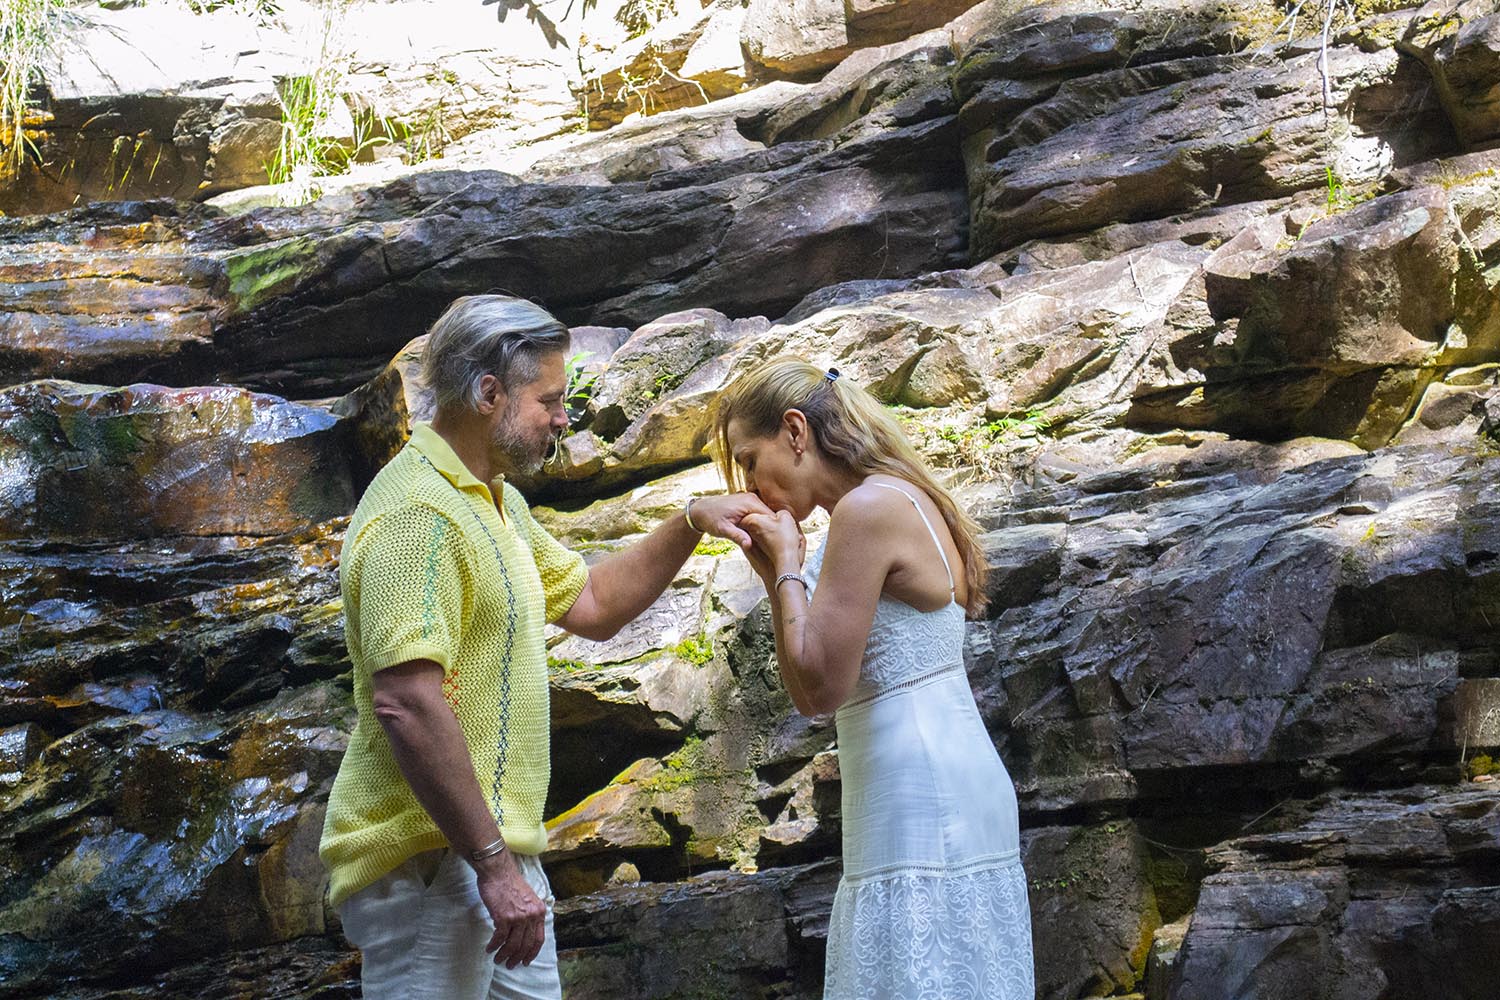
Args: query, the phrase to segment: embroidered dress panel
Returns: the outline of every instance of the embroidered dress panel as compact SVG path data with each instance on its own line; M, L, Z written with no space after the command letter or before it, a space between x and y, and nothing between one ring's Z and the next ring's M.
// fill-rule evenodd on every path
M979 714L962 665L964 610L954 602L929 613L884 596L879 601L855 689L836 715L841 775L844 867L830 920L824 999L832 1000L1031 1000L1034 994L1029 905L1019 854L1018 811L1013 787ZM803 570L815 592L825 553L820 545ZM945 565L949 566L935 531L914 497L899 487L877 484L904 494L922 516Z
M912 503L933 540L948 576L950 586L950 604L931 612L922 612L896 599L882 596L866 645L860 673L851 701L867 700L894 686L909 680L913 672L923 672L934 667L962 664L964 609L951 599L954 588L952 569L934 529L920 505L906 491L888 484L871 484L900 494ZM821 570L821 549L816 556Z
M431 426L418 423L407 446L374 478L351 519L339 564L358 717L330 796L320 853L331 874L330 897L334 906L419 852L448 846L400 773L372 706L372 676L379 670L420 658L435 661L443 670L443 693L461 727L477 779L509 845L519 854L535 854L546 848L542 816L550 770L550 716L543 625L564 615L588 580L582 558L563 547L533 520L522 496L504 483L480 484Z

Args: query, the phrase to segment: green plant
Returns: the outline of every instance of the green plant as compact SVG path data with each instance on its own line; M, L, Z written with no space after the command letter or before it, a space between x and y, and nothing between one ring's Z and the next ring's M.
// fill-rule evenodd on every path
M278 149L267 169L268 178L272 184L294 184L294 191L287 200L295 202L310 200L319 190L312 179L326 161L329 139L321 134L324 125L331 116L336 92L327 86L327 72L291 77L282 82L279 92L283 110L281 135Z
M988 421L984 428L992 441L1027 427L1037 433L1047 430L1051 425L1051 421L1041 410L1032 408L1020 417L1005 417Z
M1050 879L1030 879L1030 886L1034 889L1040 891L1052 891L1061 889L1065 890L1071 886L1076 886L1083 881L1084 874L1077 870L1070 870Z
M36 152L25 132L26 121L31 108L29 102L32 88L37 81L39 64L52 49L63 17L64 0L0 0L0 144L12 168L19 168L29 148Z
M695 783L705 777L716 776L711 768L712 761L706 752L703 739L697 736L688 736L680 748L662 759L662 769L656 774L641 783L641 789L655 793L669 792Z
M626 0L614 14L616 21L629 32L629 37L634 38L644 34L662 20L675 12L676 0Z
M1500 766L1488 754L1479 754L1468 760L1465 764L1465 772L1470 779L1500 772Z
M268 24L282 13L280 0L186 0L187 7L196 14L205 14L221 10L230 10L248 14L261 24Z
M408 164L415 164L441 157L443 150L454 138L448 124L447 106L458 94L461 84L458 74L448 68L440 68L428 76L428 81L438 92L437 98L418 119L400 128L401 140L405 150L405 159Z
M1438 169L1435 180L1438 185L1448 189L1469 183L1476 180L1496 177L1498 172L1493 166L1465 174L1461 174L1448 163L1443 163Z
M684 379L683 373L673 373L669 371L665 371L658 374L653 380L652 387L641 394L644 400L653 401L669 393L678 387Z
M564 404L571 409L580 409L586 405L592 397L592 391L598 377L598 373L587 371L584 366L588 358L592 357L592 352L578 352L565 360L566 386Z
M1328 213L1331 214L1353 203L1342 179L1330 166L1325 166L1326 180L1326 205Z
M915 447L940 467L962 469L984 478L1007 477L1016 474L1025 462L1013 447L997 447L1010 439L1038 434L1053 426L1052 420L1041 408L1030 408L1019 416L1007 416L976 423L956 426L928 423L918 414L922 412L898 405L889 405L903 432Z
M694 555L711 556L718 556L732 554L739 551L739 545L726 539L706 536L699 542L694 551Z
M677 644L673 650L679 657L696 666L701 666L707 663L712 659L714 651L712 641L706 636L690 637Z
M596 669L593 665L582 661L549 657L547 661L549 672L573 673Z
M390 142L390 124L371 112L353 115L353 146L327 135L327 127L340 100L346 73L347 55L338 48L344 19L355 0L325 0L319 5L321 20L318 49L308 73L286 78L278 88L283 110L281 139L276 153L266 169L270 183L290 185L283 203L299 203L316 197L321 190L316 178L342 172L359 155L372 146Z
M403 141L406 152L405 159L408 164L416 164L440 157L443 149L453 138L447 127L443 112L444 100L440 98L407 133Z
M1046 430L1050 425L1050 421L1041 410L1031 409L1023 416L992 419L981 425L967 428L943 427L937 431L938 437L964 450L985 447L1006 437L1016 434L1024 428L1036 433Z

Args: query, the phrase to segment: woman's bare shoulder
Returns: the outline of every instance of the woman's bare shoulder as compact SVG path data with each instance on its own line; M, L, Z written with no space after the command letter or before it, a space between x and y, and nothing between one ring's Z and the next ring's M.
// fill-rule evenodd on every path
M898 530L909 521L913 498L921 492L918 487L892 476L871 476L843 496L835 506L830 520L830 531L836 526L869 530Z

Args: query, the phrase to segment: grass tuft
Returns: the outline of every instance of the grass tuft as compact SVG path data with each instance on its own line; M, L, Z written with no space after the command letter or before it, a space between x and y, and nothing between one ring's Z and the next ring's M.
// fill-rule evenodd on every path
M63 15L64 0L0 0L0 147L7 162L14 169L22 165L29 147L35 153L25 131L33 88L39 79L39 64L53 49Z
M348 54L340 46L346 14L359 0L321 0L318 45L306 73L284 79L278 88L283 110L281 142L267 169L268 181L289 186L281 201L286 204L304 203L320 195L319 177L341 173L368 147L390 142L391 126L371 113L353 115L354 131L352 146L329 134L328 126L341 102L348 70Z

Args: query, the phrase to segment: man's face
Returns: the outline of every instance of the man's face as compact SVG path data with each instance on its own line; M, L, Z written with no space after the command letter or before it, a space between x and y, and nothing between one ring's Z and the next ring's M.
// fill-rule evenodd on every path
M540 470L551 447L553 439L569 425L564 403L567 381L563 352L549 352L540 358L537 378L529 383L515 387L509 394L492 428L492 453L514 472L529 475Z

